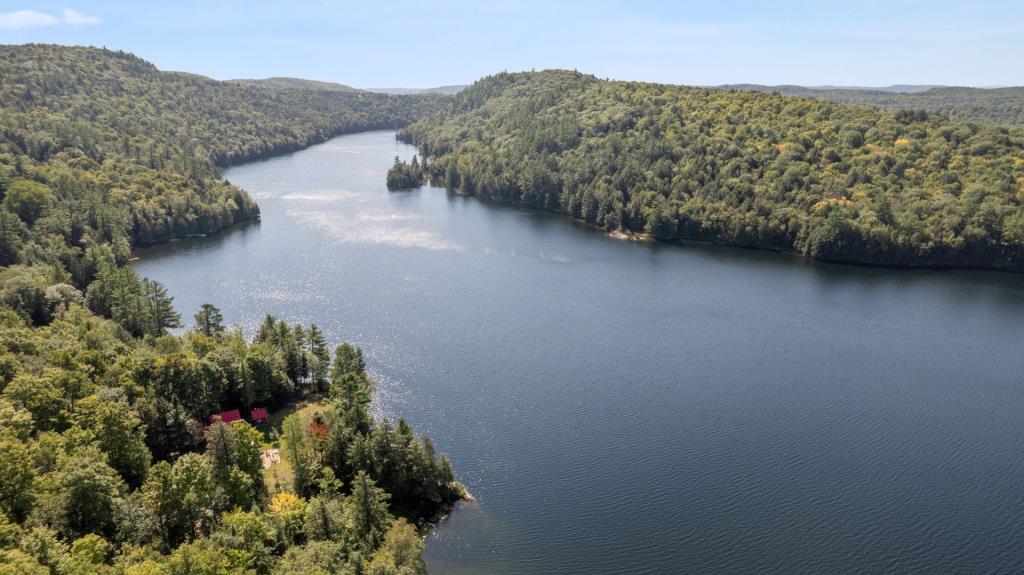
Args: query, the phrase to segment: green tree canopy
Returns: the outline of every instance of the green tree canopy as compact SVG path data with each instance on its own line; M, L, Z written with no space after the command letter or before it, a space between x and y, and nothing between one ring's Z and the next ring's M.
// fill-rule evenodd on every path
M4 192L3 207L10 212L15 214L25 223L31 225L37 221L50 207L54 201L54 195L48 187L41 183L24 179L13 180Z
M224 331L223 316L218 308L211 304L207 303L201 305L200 309L194 317L196 331L209 337L212 337Z

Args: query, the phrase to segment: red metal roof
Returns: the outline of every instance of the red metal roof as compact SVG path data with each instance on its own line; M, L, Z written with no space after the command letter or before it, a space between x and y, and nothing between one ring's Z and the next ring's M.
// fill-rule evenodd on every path
M269 418L269 414L267 408L253 408L250 415L253 421L259 421L264 420Z
M210 415L210 424L216 423L218 420L226 424L242 420L240 410L236 409Z

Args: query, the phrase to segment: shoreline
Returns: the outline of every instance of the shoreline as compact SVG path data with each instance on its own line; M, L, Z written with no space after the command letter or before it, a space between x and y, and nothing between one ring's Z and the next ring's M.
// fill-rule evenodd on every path
M611 239L682 246L690 242L705 245L710 245L755 251L763 251L789 255L806 261L857 267L912 271L919 270L942 271L969 271L1007 273L1017 275L1024 274L1024 268L968 264L886 263L824 258L806 255L791 249L741 244L733 242L688 236L670 239L660 239L646 233L620 229L610 231L598 225L559 211L477 196L436 183L429 175L425 177L424 185L440 188L459 196L470 197L484 203L557 215L574 223L598 230ZM223 170L293 154L330 141L335 138L370 132L392 132L396 141L412 146L422 155L422 149L414 143L404 141L398 138L400 128L367 128L333 135L298 148L285 149L243 161L217 166ZM234 223L211 233L176 236L160 241L131 246L132 262L142 256L136 251L180 241L216 237L240 228L260 223L262 214L258 212L252 218ZM418 187L401 191L418 191ZM223 171L220 179L227 181L223 176Z
M748 245L739 243L688 236L670 239L660 239L645 233L619 229L610 231L601 226L559 211L489 198L481 198L473 194L467 194L458 189L452 189L442 185L436 186L458 196L474 198L482 203L556 215L576 225L584 226L600 232L611 239L681 246L691 243L723 247L751 251L761 251L787 255L809 262L822 263L855 267L909 271L925 270L932 271L950 271L991 272L1018 275L1024 274L1024 268L968 264L884 263L824 258L806 255L794 250L765 246Z

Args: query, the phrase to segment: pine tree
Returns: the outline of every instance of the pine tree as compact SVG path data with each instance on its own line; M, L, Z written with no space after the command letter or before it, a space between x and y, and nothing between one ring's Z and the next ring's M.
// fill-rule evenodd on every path
M197 332L207 336L212 337L224 331L223 320L223 316L218 308L208 303L201 305L199 312L194 315Z
M257 331L254 340L255 343L263 343L272 342L276 339L277 333L277 318L269 313L264 319Z
M332 370L332 377L337 379L344 375L351 373L356 374L363 374L365 371L365 365L362 350L347 343L343 343L336 348L334 362Z
M165 334L167 329L181 327L181 315L173 308L173 297L169 296L165 287L161 283L148 279L142 279L142 285L147 303L151 326L150 334L155 335Z
M307 338L308 346L308 350L311 357L310 366L312 386L315 391L320 392L326 390L328 383L328 376L330 361L330 356L325 339L323 334L315 324L311 324Z
M345 498L344 504L347 538L351 548L368 555L374 551L382 542L391 520L388 510L389 495L383 490L377 487L375 482L363 471L359 471L353 480L351 494Z

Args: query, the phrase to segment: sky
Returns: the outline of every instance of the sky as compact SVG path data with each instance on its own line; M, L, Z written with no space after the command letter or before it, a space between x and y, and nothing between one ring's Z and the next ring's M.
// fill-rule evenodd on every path
M736 83L882 86L894 84L932 84L989 86L1024 85L1024 0L886 0L664 1L489 0L375 0L367 2L315 0L278 0L133 2L121 0L0 0L0 44L35 42L102 46L131 52L156 64L160 69L186 71L221 79L289 76L337 82L364 88L401 87L421 88L470 82L495 72L553 68L576 69L605 78L697 85Z

